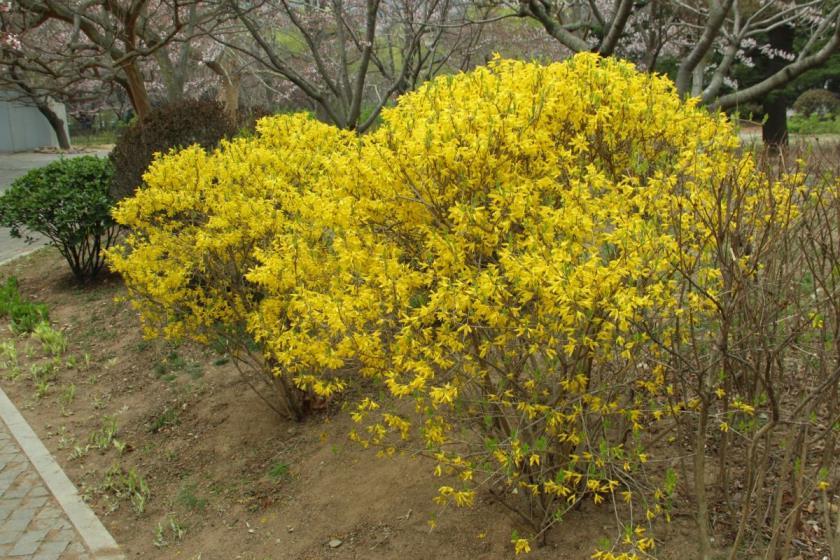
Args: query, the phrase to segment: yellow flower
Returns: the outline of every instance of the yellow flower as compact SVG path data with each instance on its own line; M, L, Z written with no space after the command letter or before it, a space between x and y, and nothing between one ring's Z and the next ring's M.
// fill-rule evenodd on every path
M514 546L516 555L529 553L531 551L531 547L529 541L523 538L518 538L513 541Z

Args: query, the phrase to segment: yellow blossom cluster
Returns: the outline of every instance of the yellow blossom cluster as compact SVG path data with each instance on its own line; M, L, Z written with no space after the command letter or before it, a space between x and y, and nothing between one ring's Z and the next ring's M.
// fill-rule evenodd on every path
M301 287L298 280L305 277L311 283L329 280L319 258L314 253L324 249L327 232L319 232L308 224L313 215L320 219L325 209L321 203L328 198L317 191L332 156L356 143L354 137L302 115L261 119L255 137L229 141L210 154L196 146L159 156L144 176L145 185L134 197L124 200L113 213L116 220L131 231L122 244L108 252L109 265L124 277L133 306L139 311L147 336L161 335L173 339L189 339L221 349L240 363L282 380L287 375L256 334L255 326L263 322L258 312L265 293L244 277L264 258L280 260L282 272L273 285L290 292ZM289 377L278 395L283 412L296 417L301 416L304 396ZM341 386L339 381L318 379L316 388L326 395ZM272 307L272 320L283 322L284 308Z
M436 475L454 477L435 498L440 504L471 505L479 487L489 487L505 499L526 501L535 534L542 532L585 499L597 503L636 500L633 482L649 460L644 437L675 411L662 368L639 363L654 331L662 348L674 334L669 320L690 308L695 315L709 312L707 299L680 297L678 269L691 268L694 282L713 292L719 284L719 271L706 266L714 183L734 173L754 174L751 159L734 154L739 142L726 118L680 99L667 78L637 72L629 63L583 54L550 66L498 59L469 73L441 77L400 98L373 133L359 139L299 115L262 119L256 137L231 141L209 154L195 147L158 158L144 178L146 187L120 205L114 216L133 233L109 255L111 266L123 275L148 332L212 343L219 339L240 356L255 350L261 367L306 395L327 400L356 380L364 393L351 415L359 425L350 436L364 446L379 446L387 456L408 445L434 458ZM669 492L646 487L647 521L664 512ZM644 553L654 541L640 535L633 546ZM531 550L527 538L514 541L516 553ZM601 558L632 558L603 552Z

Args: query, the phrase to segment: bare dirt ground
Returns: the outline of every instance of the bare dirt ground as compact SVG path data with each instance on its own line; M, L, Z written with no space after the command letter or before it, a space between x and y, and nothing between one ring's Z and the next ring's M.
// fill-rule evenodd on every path
M70 345L57 362L48 357L38 341L26 336L14 338L4 323L0 340L17 348L17 366L7 365L0 382L130 558L214 559L492 559L513 557L511 531L529 532L508 510L484 496L472 510L442 511L431 500L445 480L431 477L433 464L405 456L385 460L347 440L350 424L338 406L301 424L281 420L255 396L225 359L194 347L142 340L136 315L127 303L115 300L126 293L119 278L109 277L91 287L74 287L62 258L50 248L0 267L0 280L15 274L25 298L48 304L52 326L63 331ZM551 532L548 545L531 553L530 559L588 559L601 537L615 535L615 520L607 507L588 504ZM691 505L680 504L673 513L673 523L659 532L658 559L693 557ZM48 367L53 362L56 374L48 387L34 385L32 369ZM437 527L431 531L429 521L434 517Z

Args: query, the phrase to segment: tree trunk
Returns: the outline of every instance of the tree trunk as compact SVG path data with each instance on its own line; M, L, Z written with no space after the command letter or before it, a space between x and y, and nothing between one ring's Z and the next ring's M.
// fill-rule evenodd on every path
M221 99L228 117L233 124L237 122L240 91L240 78L238 74L228 73L227 77L221 78Z
M231 123L236 123L237 119L240 93L240 87L241 77L237 71L233 68L229 68L223 55L214 60L204 61L206 66L218 76L220 81L220 89L218 97L219 102L223 104L226 113Z
M158 64L159 72L165 87L167 102L171 103L180 100L184 97L184 80L177 75L174 67L169 59L169 55L165 49L159 49L153 54Z
M142 75L134 60L124 63L121 67L125 75L127 87L127 91L136 115L140 121L151 111L151 106L148 95Z
M787 117L786 113L788 100L782 92L775 92L764 98L763 106L766 116L762 131L762 136L764 143L768 148L775 149L788 144ZM772 48L787 52L792 52L795 32L794 28L788 25L783 25L768 32L769 43ZM784 67L786 63L781 57L774 57L768 63L768 75L773 75Z
M42 103L37 104L37 108L42 115L46 118L56 135L60 148L66 150L71 148L69 137L66 130L64 121L47 105Z
M762 128L762 138L765 145L771 148L777 148L788 145L787 112L787 103L784 97L780 95L771 95L770 98L764 101L763 106L766 118Z

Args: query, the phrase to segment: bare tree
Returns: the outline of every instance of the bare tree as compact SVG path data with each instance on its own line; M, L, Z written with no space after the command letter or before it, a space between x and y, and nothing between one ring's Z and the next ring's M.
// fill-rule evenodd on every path
M409 90L443 70L462 68L481 35L481 23L485 22L493 8L481 8L476 4L459 0L264 0L246 10L236 0L221 0L239 21L250 41L234 41L229 34L216 33L214 37L227 47L251 58L264 69L294 84L313 104L320 116L342 128L364 131L374 123L382 108L396 95Z
M514 3L508 1L507 5L512 9L518 9L518 16L532 18L540 23L548 34L574 52L594 51L606 57L615 52L632 16L643 10L644 3L638 3L633 0L616 0L608 4L594 0L518 0Z

